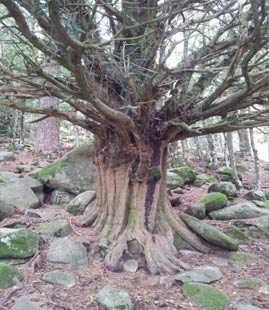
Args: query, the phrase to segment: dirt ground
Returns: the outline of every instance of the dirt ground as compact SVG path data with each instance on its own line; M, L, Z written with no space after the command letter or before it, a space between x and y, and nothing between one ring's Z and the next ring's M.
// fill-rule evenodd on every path
M63 265L52 264L46 261L46 253L49 243L47 239L40 237L40 249L35 257L23 262L19 261L15 262L17 268L21 270L25 275L26 280L24 284L0 292L0 310L10 309L18 297L30 294L37 294L35 301L43 308L50 310L58 309L77 310L99 310L98 306L95 301L95 296L102 287L108 285L125 290L129 293L135 306L135 310L155 310L162 309L169 310L184 309L195 310L202 309L190 303L184 296L181 286L173 280L173 276L151 275L144 269L144 260L140 261L140 267L136 273L122 272L117 273L106 270L101 262L75 273L76 285L68 289L46 283L41 279L44 272L55 270L67 270L67 266ZM265 309L269 309L269 297L254 290L236 288L233 284L236 280L251 276L260 278L268 282L269 274L269 244L267 236L261 233L255 235L250 243L241 240L239 250L259 257L256 261L243 267L237 267L230 262L225 266L220 267L224 277L213 285L227 294L230 298L230 302L242 299L251 300L253 304ZM13 162L1 163L0 170L17 172L17 165L25 165L27 174L46 164L63 153L55 154L54 158L41 157L32 153L31 149L27 149L17 154L17 160ZM90 229L78 227L74 224L76 218L62 210L55 210L48 204L44 204L40 210L47 211L47 221L60 214L72 224L73 231L69 238L78 241L85 242ZM213 260L217 257L227 257L231 253L221 252L213 254L199 254L194 256L184 252L178 256L193 268L207 265L214 266ZM185 187L184 192L181 197L181 204L176 210L180 212L191 203L198 202L201 196L207 193L205 189L190 187ZM33 229L43 220L26 217L22 214L16 214L13 218L0 222L0 227L7 226L9 222L26 224L29 228ZM249 158L244 163L249 170L243 174L243 183L248 188L254 188L255 177L253 160ZM268 163L261 161L261 166L263 190L269 194ZM233 221L217 221L207 220L211 224L217 226L223 231L228 231ZM207 171L197 161L191 164L200 172L215 173L214 171Z

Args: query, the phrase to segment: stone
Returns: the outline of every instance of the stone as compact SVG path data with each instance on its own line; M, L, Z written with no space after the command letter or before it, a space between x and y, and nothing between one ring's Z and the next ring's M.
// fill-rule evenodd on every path
M258 293L265 294L265 295L269 295L269 285L268 284L264 284L266 285L262 285L258 290Z
M183 286L183 293L186 297L189 300L197 305L201 306L201 309L206 310L225 310L225 308L229 300L229 297L224 293L220 290L208 284L198 283L188 282L190 283L185 283Z
M95 169L93 163L93 150L91 145L87 144L84 144L74 149L59 160L53 163L46 166L36 173L36 177L44 184L48 187L54 189L60 189L77 195L88 190L95 190L96 186L95 175Z
M238 249L238 242L227 235L223 233L214 227L186 214L181 214L181 217L186 224L196 233L203 239L207 241L212 244L225 249L234 251Z
M262 308L257 307L252 304L251 303L250 301L246 300L240 300L235 302L230 305L229 310L261 310ZM267 310L265 309L264 308L263 310Z
M18 175L12 172L4 171L0 171L0 184L6 182L14 180L18 180Z
M73 199L70 201L67 207L66 211L73 215L82 215L86 208L96 197L96 192L94 191L87 191L78 195Z
M240 219L251 218L260 217L265 215L269 215L269 211L266 209L262 209L257 207L253 204L249 202L243 202L220 210L214 211L209 213L209 215L212 219L219 220L225 220Z
M174 282L174 279L172 277L166 276L161 276L160 279L159 283L161 283L159 284L167 289L169 289L173 286Z
M86 248L82 245L73 241L66 238L60 238L53 241L50 246L48 252L47 257L48 261L55 263L60 263L69 264L70 270L73 271L88 267L88 258Z
M52 235L56 237L64 237L68 235L72 232L72 228L68 222L64 219L60 218L59 219L55 219L50 222L40 224L36 229L36 231L42 234L47 234Z
M38 237L37 233L25 228L13 229L15 228L0 228L0 258L25 258L30 257L34 255L38 249Z
M230 182L221 182L219 183L214 183L209 186L208 190L209 194L211 192L219 192L227 196L227 198L237 197L237 192L236 188L234 184Z
M255 200L260 201L264 201L266 200L266 196L264 192L260 190L252 190L248 192L244 195L244 198L250 201L254 201Z
M128 272L135 273L138 269L138 262L136 260L130 259L126 261L123 264L123 269Z
M42 278L43 281L58 285L65 287L70 288L75 285L75 281L73 276L72 275L72 274L65 272L56 270L54 271L44 273L43 277Z
M11 309L12 310L46 310L47 308L39 306L39 303L32 301L33 300L38 300L40 297L36 295L25 295L27 296L22 296L17 299L15 304L14 305ZM42 297L41 298L42 300Z
M207 214L213 211L222 209L226 207L227 207L227 196L219 192L211 192L202 198L200 202L205 206L205 209Z
M244 241L248 242L252 240L251 239L248 233L235 226L231 226L229 229L229 233L228 231L229 236L230 236L235 239Z
M255 262L256 261L258 257L255 255L243 252L237 252L230 255L229 260L237 267L242 267L250 264Z
M181 283L196 282L209 284L216 281L220 280L223 276L219 268L215 267L207 266L203 266L190 271L184 272L180 274L175 275L175 279Z
M134 306L128 293L122 290L121 290L107 286L106 286L97 294L96 299L97 303L105 310L133 310Z
M42 216L39 211L38 211L35 209L26 209L24 214L26 214L24 215L30 217L35 218L42 218Z
M71 193L70 193L63 190L59 190L57 189L53 191L51 195L51 203L55 205L65 206L66 205L73 199L74 199L75 195Z
M217 171L217 172L220 176L221 178L225 176L227 176L229 179L229 176L231 180L232 178L232 168L230 167L223 166L225 167L220 167ZM242 175L241 173L237 171L238 178L241 180L242 180Z
M178 167L171 169L170 168L170 172L174 173L184 179L184 184L189 184L193 183L196 179L196 174L192 168L188 166L181 166L183 167ZM180 186L179 184L178 186Z
M196 176L196 179L193 184L196 187L200 187L205 184L208 183L212 183L217 182L217 179L213 176L209 176L205 174L200 174Z
M14 208L10 205L8 204L4 201L0 200L0 221L4 219L5 218L11 217L14 213Z
M213 257L212 263L213 263L218 266L222 267L223 266L227 266L229 264L229 260L227 258L219 257L215 257L214 259Z
M3 161L12 161L16 160L16 157L14 153L12 152L4 151L0 151L0 162Z
M0 183L0 201L4 202L5 204L10 206L15 207L21 210L24 210L28 208L37 208L41 205L40 201L31 188L19 180L22 180L20 179L16 179L11 181Z
M16 268L5 263L0 262L0 289L5 289L13 286L18 284L19 282L23 281L24 277L22 273L16 269Z
M174 246L175 246L177 250L182 250L186 249L187 250L193 250L194 248L188 243L177 233L175 233L174 236Z
M266 284L265 283L262 279L251 277L251 278L247 278L238 280L234 282L234 286L240 289L251 289L259 287Z
M184 184L184 179L180 176L175 173L171 172L168 171L167 174L167 184L168 188L172 190L178 188L178 187L182 187Z
M185 211L184 212L189 215L190 215L199 219L204 219L206 214L206 208L204 204L200 203L196 203L187 207Z
M254 200L252 201L257 207L264 208L268 208L268 207L267 204L268 206L268 201L266 200L262 201L258 200Z

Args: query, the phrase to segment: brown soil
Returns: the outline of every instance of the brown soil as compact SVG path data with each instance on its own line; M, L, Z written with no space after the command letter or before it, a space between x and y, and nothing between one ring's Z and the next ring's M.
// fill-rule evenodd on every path
M95 297L99 290L106 285L125 290L129 293L135 306L135 310L162 310L191 309L195 310L202 309L190 303L184 296L181 286L173 280L173 276L151 276L144 267L144 260L140 261L140 267L136 273L120 272L116 273L106 270L101 262L75 273L76 285L69 289L51 285L41 280L44 272L55 270L68 270L67 266L48 263L45 259L49 241L41 236L40 249L36 256L17 266L25 274L26 282L23 286L17 286L0 292L0 310L10 309L18 297L26 295L31 293L37 295L36 302L45 309L94 310L99 309L95 301ZM233 284L236 280L252 276L268 281L269 262L268 257L269 244L268 239L263 233L255 235L250 243L241 241L239 250L255 255L259 258L255 262L243 267L239 268L230 263L226 266L219 267L224 275L223 279L212 285L223 290L230 297L230 301L249 299L254 304L264 309L269 309L269 301L268 296L260 294L256 290L240 289L235 288ZM0 170L15 171L17 166L23 164L31 171L48 163L51 159L42 158L38 155L34 155L30 149L19 153L15 162L1 163ZM46 211L48 221L58 213L72 223L73 231L69 238L82 242L87 243L88 228L77 227L74 223L76 218L62 210L57 210L45 203L40 210ZM190 256L185 253L180 254L182 261L189 264L193 268L207 265L214 266L212 260L217 257L226 257L230 254L218 252L214 255L210 254L194 256ZM184 192L181 196L181 204L177 209L182 210L191 203L198 202L201 196L205 194L206 189L190 187L185 187ZM13 218L2 221L0 227L5 226L9 223L23 223L33 230L42 220L33 218L28 218L21 214L16 214ZM243 182L247 188L254 188L255 177L253 161L249 158L245 163L249 169L244 174ZM262 169L263 189L269 194L268 163L261 162ZM206 220L227 233L233 221L214 221ZM192 162L194 168L199 166L199 172L215 173L202 168L200 163ZM34 260L39 263L35 271L32 267ZM54 154L54 158L63 154ZM166 284L160 284L160 278Z

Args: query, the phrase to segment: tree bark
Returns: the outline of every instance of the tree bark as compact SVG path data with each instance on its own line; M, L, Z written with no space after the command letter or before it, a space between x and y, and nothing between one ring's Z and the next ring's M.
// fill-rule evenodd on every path
M96 137L94 144L95 148L94 157L97 173L97 194L96 205L92 210L82 221L82 226L91 226L94 240L106 240L109 248L105 258L105 264L111 270L118 271L121 267L121 259L123 255L130 252L129 244L135 241L139 244L145 257L148 270L153 274L162 273L172 273L185 268L178 258L173 242L175 233L195 249L202 252L210 251L210 246L187 227L180 217L171 207L167 193L167 146L156 140L146 147L136 147L132 144L116 142L112 143ZM93 252L100 251L100 245L97 241L92 248Z
M246 129L240 129L242 130L238 130L239 144L239 146L242 159L243 158L248 155L251 155L251 146L250 144L248 130Z
M252 149L253 153L254 160L255 166L256 184L255 188L260 190L261 188L261 179L260 170L259 161L258 152L255 145L253 129L249 129L249 133L251 144Z
M234 156L233 143L233 139L232 132L228 132L226 138L229 155L230 162L232 170L232 177L234 181L236 187L239 191L242 187L242 184L238 176L237 172L236 161Z

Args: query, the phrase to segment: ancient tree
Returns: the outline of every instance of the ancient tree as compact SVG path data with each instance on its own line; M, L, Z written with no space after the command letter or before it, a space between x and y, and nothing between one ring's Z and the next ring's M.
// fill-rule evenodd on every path
M268 107L268 71L266 67L268 43L266 5L264 0L225 1L221 0L206 1L150 0L115 0L53 0L49 1L29 0L0 0L1 30L9 31L15 56L2 59L0 83L0 104L20 110L52 116L67 120L90 131L95 135L94 158L97 171L97 201L95 207L83 223L92 227L98 238L104 237L112 243L105 259L106 265L113 270L117 269L122 256L128 249L129 242L135 240L142 247L150 273L172 272L180 268L181 263L172 244L175 232L196 249L206 253L210 247L188 228L180 217L170 208L166 188L167 148L170 143L187 138L221 132L228 132L244 128L267 125ZM31 104L21 106L17 100L38 98L45 95L59 98L59 108L50 107L46 108ZM56 76L43 70L42 64L46 58L50 58L60 66L61 74ZM69 105L69 109L61 109L62 104ZM208 119L213 119L206 126Z

